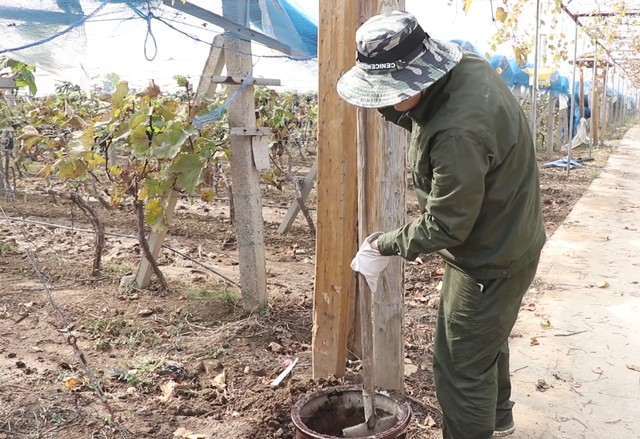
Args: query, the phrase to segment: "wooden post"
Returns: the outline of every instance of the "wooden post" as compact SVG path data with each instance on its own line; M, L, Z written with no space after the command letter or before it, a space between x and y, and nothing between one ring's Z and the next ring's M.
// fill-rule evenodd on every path
M584 67L580 66L579 87L579 94L580 114L580 118L584 118L585 114L585 107L584 84L584 73L583 68ZM575 109L572 108L572 110L575 114ZM571 127L571 130L573 130L573 127Z
M369 157L370 168L369 183L369 199L367 203L372 230L381 231L390 231L401 227L406 222L406 153L409 137L407 131L384 120L376 111L376 119L370 119L370 132L376 140L370 144ZM392 257L374 296L374 339L375 381L377 386L387 389L404 391L404 338L403 333L404 311L405 261L399 257ZM405 0L379 0L376 13L380 14L392 9L405 11Z
M264 231L260 185L260 176L253 159L252 136L232 135L230 140L231 152L231 165L232 187L235 209L236 230L239 258L240 280L244 308L248 310L260 309L267 305L265 247L264 249ZM226 63L228 74L246 77L252 68L251 47L250 41L225 35L224 42ZM256 128L254 87L249 85L228 106L229 127ZM247 8L240 5L240 1L231 2L223 0L223 15L241 24L248 25ZM227 92L229 99L237 89L237 86L228 86Z
M220 33L214 37L213 42L208 59L204 67L202 75L197 89L196 96L198 98L205 94L212 97L215 95L217 84L212 82L211 80L213 76L218 76L222 73L225 63L224 51L220 47L224 46L224 38Z
M591 116L593 123L593 134L592 132L593 140L593 145L596 146L599 140L599 94L597 76L594 80L593 89L593 102L591 103L592 109Z
M167 227L158 233L152 233L148 240L148 245L154 260L157 261L168 230L169 225L173 217L174 210L178 200L179 195L178 191L172 190L167 197L164 215ZM148 287L153 273L151 265L145 256L143 255L136 274L135 283L138 288L144 289Z
M278 229L278 233L282 234L287 233L294 222L300 210L299 206L296 199L294 199ZM316 160L305 179L301 191L302 201L306 200L314 185L317 174L318 164Z
M567 131L568 127L568 112L567 108L559 110L558 122L557 133L557 148L559 152L564 142L568 136L569 131ZM562 131L564 127L565 134L565 138L564 139Z
M608 61L603 68L603 94L601 111L602 117L601 140L603 141L607 134L607 128L609 120L608 107L608 101L609 99L607 94L608 90Z
M555 130L554 132L555 116L555 105L558 99L558 98L550 94L549 99L548 119L547 140L547 153L552 155L554 147L554 138Z
M405 130L384 120L377 110L369 110L367 116L367 192L364 204L359 203L358 208L366 208L368 222L365 226L368 232L391 231L404 225L406 218L406 185L405 176L406 168L405 157L408 137ZM380 279L378 288L373 299L373 312L375 375L376 386L387 389L404 390L404 345L403 330L404 298L404 260L394 256ZM374 15L383 13L389 10L405 10L405 0L359 0L358 13L358 21L359 25ZM360 287L358 293L363 293Z
M349 325L349 302L354 274L349 267L356 250L357 208L356 138L356 109L345 102L337 95L336 84L341 75L354 65L356 20L356 2L337 0L320 0L319 7L318 67L319 71L318 134L317 235L314 297L313 352L313 377L344 376Z

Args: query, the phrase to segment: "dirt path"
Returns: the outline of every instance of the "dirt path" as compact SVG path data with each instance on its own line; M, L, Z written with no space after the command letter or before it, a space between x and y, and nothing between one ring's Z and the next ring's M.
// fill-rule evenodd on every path
M574 438L595 439L609 437L624 439L638 438L640 425L638 419L638 401L640 397L640 231L640 173L637 166L640 161L640 126L631 129L607 164L606 169L595 181L545 247L535 284L527 297L511 340L512 373L518 430L513 439L537 439Z

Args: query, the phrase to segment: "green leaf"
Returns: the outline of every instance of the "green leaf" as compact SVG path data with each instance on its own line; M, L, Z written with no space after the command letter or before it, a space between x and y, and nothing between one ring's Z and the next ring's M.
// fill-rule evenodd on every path
M177 75L172 78L177 81L178 86L183 87L187 87L189 86L189 82L187 78L183 76Z
M153 151L153 155L157 158L162 159L172 159L179 153L182 146L189 136L198 133L197 129L191 125L186 126L179 122L177 122L172 124L169 128L156 136L155 139L156 146Z
M66 158L59 162L59 166L57 174L57 177L61 179L72 179L80 177L86 175L86 169L84 165L78 159Z
M149 140L147 134L147 129L146 125L139 124L130 134L129 141L133 150L137 157L145 157L149 155L149 148L150 150Z
M117 86L115 91L112 96L112 106L113 114L115 114L117 110L121 109L123 105L124 100L129 91L128 82L126 81L121 81Z
M169 191L170 187L166 181L162 180L161 181L153 179L148 178L144 179L143 188L146 192L146 196L149 198L156 198L160 197Z
M28 87L31 94L34 95L37 93L37 88L35 82L35 78L33 74L25 67L16 78L16 85L20 87Z
M149 117L153 112L153 107L146 107L133 114L129 120L129 129L133 129L137 127L142 124L147 124Z
M197 154L183 154L176 157L170 168L173 172L177 174L177 182L184 190L191 194L193 194L198 183L203 167L203 163Z
M165 122L169 122L174 119L175 119L176 115L165 106L163 105L156 108L157 111Z

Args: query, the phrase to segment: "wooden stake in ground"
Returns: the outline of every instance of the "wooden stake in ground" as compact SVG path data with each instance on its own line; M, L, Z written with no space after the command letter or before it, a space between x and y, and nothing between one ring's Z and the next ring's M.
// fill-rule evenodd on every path
M214 37L212 46L199 83L196 94L197 99L200 99L204 93L213 98L218 84L212 82L212 77L221 75L225 64L225 60L224 51L219 47L222 47L224 43L224 37L220 34Z
M606 63L603 68L603 92L601 112L602 116L601 141L605 141L604 140L607 135L607 132L609 120L608 105L609 98L608 97L608 67L608 63Z
M252 150L252 136L232 135L230 140L231 152L231 176L236 225L236 229L243 307L248 310L256 310L267 306L266 273L262 204L260 188L260 176L254 162ZM225 57L228 75L246 77L252 69L251 42L231 36L224 36ZM228 105L228 115L229 127L256 128L254 88L250 84ZM248 25L247 8L240 5L238 1L231 2L223 0L223 14L238 23ZM230 85L227 89L229 99L238 88Z
M347 339L349 328L349 302L354 274L349 267L356 250L357 204L356 144L356 110L337 95L336 85L341 74L353 66L356 51L355 40L356 22L355 3L341 0L320 0L318 52L319 83L318 134L317 236L314 299L313 352L313 377L343 376L345 370Z
M584 118L585 116L585 106L584 83L584 73L583 66L579 65L580 72L579 81L579 95L580 113L580 118ZM576 111L572 108L571 110L575 112ZM570 128L573 129L573 127Z
M549 99L548 118L547 141L547 153L550 154L553 152L554 146L554 138L555 130L554 132L555 114L555 108L558 98L550 94Z
M277 232L282 234L287 233L293 224L297 216L300 211L300 207L296 198L294 199L289 208L286 215L279 227ZM311 169L305 178L301 190L301 197L303 201L306 200L314 185L317 173L317 169L318 165L316 160Z
M407 133L404 129L385 121L376 110L367 110L363 130L366 135L366 191L363 201L358 203L358 208L367 210L367 223L364 227L368 234L380 231L391 231L405 224L406 216L406 184L405 184ZM393 257L381 278L373 299L373 312L375 375L376 385L385 389L404 390L404 349L403 326L404 304L404 259L397 257ZM358 23L363 23L372 16L391 10L405 10L405 0L359 0L358 10L359 14ZM357 333L353 336L354 343L362 339L358 333L360 326L354 326L352 331ZM359 353L359 345L350 346L351 351ZM360 321L361 316L351 320L353 324ZM360 287L357 294L364 292ZM355 311L360 309L354 305Z

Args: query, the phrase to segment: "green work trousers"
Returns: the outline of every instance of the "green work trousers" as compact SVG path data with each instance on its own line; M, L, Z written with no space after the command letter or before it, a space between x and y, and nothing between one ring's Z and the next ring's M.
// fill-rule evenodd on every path
M434 360L434 375L437 397L444 413L443 439L490 439L496 426L507 425L513 421L509 364L508 338L516 320L523 297L534 279L539 259L506 278L494 279L476 279L462 270L447 264L444 275L435 333Z

